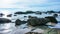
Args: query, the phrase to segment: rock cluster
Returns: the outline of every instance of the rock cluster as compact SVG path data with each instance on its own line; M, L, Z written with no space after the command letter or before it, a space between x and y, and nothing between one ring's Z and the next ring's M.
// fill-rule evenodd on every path
M34 17L29 16L29 18L27 22L28 22L28 25L35 26L40 26L45 25L49 22L57 24L57 20L54 18L56 17L50 16L44 18L40 18Z

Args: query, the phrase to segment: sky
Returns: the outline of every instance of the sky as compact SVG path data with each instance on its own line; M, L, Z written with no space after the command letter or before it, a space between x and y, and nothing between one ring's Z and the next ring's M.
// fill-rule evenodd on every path
M4 10L7 11L5 10L16 11L24 11L28 10L37 11L43 11L52 10L59 11L60 9L60 0L0 0L0 11Z

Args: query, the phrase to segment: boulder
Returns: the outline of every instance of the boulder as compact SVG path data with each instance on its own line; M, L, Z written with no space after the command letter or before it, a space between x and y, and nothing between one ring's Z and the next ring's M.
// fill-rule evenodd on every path
M50 22L58 24L56 23L58 23L55 17L51 16L46 16L48 17L44 17L50 20Z
M19 26L19 25L27 23L27 21L22 21L18 19L15 21L15 25Z
M49 19L43 18L31 17L30 16L27 22L28 22L28 25L35 26L45 25L48 21L49 23Z
M28 16L23 16L26 17Z
M53 14L54 17L58 17L58 14Z
M21 20L17 19L15 22L15 25L21 25L21 22L20 24Z
M3 17L5 15L2 13L0 13L0 17Z
M27 22L29 23L26 25L37 26L47 26L45 25L49 22L57 24L57 20L53 17L52 16L43 18L32 17L30 15L29 18Z
M7 17L11 17L12 15L13 14L9 14L8 16L7 14Z
M0 23L8 23L12 21L6 18L0 18Z

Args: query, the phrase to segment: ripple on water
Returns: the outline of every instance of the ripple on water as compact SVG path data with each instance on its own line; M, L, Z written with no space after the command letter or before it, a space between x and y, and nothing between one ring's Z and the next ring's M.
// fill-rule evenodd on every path
M0 32L1 34L10 32L15 29L15 24L13 23L7 23L3 24L0 24Z

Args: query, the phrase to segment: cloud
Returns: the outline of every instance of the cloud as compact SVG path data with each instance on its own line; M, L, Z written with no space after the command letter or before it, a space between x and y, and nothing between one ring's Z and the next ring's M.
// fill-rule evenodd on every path
M46 2L46 0L1 0L0 3L0 8L13 8L11 7L16 8L20 7L18 8L22 7L20 8L27 7L29 5L36 4L40 3L39 4Z
M16 10L37 10L35 11L40 10L53 10L51 9L56 10L58 10L60 5L60 4L59 0L54 0L56 1L52 0L0 0L0 8L3 9L4 8L5 9L14 8L10 10L16 9L14 10L18 9Z

